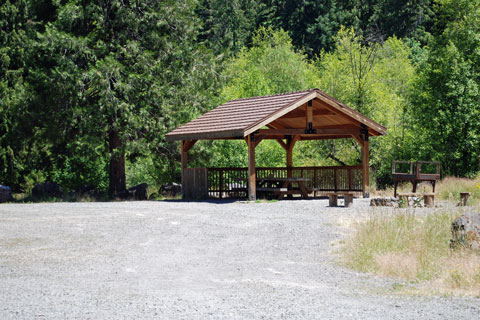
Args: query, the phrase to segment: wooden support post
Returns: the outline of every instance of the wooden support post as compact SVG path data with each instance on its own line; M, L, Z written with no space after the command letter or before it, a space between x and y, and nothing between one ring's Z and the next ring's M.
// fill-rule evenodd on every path
M294 142L291 137L290 136L287 140L286 159L287 173L287 177L292 177L293 158L293 148Z
M185 199L185 194L184 189L185 191L186 187L184 184L184 180L185 170L188 166L188 152L191 147L198 141L196 140L181 140L181 173L182 193L182 199Z
M249 135L247 139L248 149L248 200L251 201L255 201L256 199L256 180L255 157L255 144L254 137L253 135Z
M364 198L368 198L370 197L370 193L369 172L369 142L368 140L363 142L362 151L362 161L363 181L363 196Z
M299 136L295 136L291 137L291 136L287 138L286 158L287 172L287 177L292 177L293 159L293 149L296 142L299 138Z
M181 175L182 195L182 199L186 200L185 199L185 187L186 189L185 182L185 169L187 168L188 162L188 152L186 149L186 141L182 140L181 143Z

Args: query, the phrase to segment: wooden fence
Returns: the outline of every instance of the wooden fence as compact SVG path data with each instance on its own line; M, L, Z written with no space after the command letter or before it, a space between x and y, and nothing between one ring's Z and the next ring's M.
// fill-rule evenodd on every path
M306 187L312 190L313 196L319 196L326 192L339 191L345 191L362 192L363 182L362 166L334 166L330 167L296 167L289 169L285 167L256 168L256 172L257 178L268 177L275 177L279 178L288 177L309 178L310 180L305 183ZM242 198L247 198L247 184L248 172L247 168L206 168L206 182L208 197L213 198L225 198L229 197ZM185 185L191 181L184 181ZM185 187L190 188L187 184Z
M182 195L183 199L196 200L201 199L205 199L209 197L209 188L207 183L208 179L208 168L185 168L183 172L182 191Z

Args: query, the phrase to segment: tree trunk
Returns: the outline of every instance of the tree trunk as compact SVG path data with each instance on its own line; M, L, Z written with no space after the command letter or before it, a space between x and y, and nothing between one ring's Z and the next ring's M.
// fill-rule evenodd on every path
M121 140L117 131L110 127L109 136L109 148L111 159L110 157L109 178L109 196L114 197L126 190L125 165L125 153L122 149L122 144Z

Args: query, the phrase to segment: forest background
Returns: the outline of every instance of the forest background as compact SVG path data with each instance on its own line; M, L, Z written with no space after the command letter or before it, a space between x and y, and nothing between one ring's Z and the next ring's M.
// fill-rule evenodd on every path
M11 186L17 192L29 193L34 185L49 180L58 183L68 192L88 186L115 194L142 181L154 186L180 180L180 144L165 142L166 133L224 102L238 98L318 88L388 128L388 135L371 139L371 168L378 188L391 184L391 160L430 160L442 162L442 175L473 177L479 173L480 134L480 0L347 0L303 1L281 0L182 0L178 1L126 0L5 0L0 7L0 184ZM339 140L298 143L294 151L294 166L356 164L362 160L355 142ZM226 141L201 141L191 151L192 167L247 166L246 143ZM257 166L285 166L285 153L277 142L265 141L257 149Z

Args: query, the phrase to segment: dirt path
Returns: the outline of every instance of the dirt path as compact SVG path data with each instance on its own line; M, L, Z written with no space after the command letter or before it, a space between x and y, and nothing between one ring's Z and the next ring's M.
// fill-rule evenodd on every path
M369 202L355 199L354 209L328 208L326 200L307 200L255 203L118 202L114 203L75 203L0 205L0 319L55 319L59 318L100 319L315 319L472 319L480 316L480 299L405 296L397 294L395 281L361 274L339 267L335 262L335 253L340 247L335 244L347 230L343 222L366 214Z

